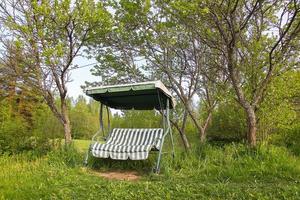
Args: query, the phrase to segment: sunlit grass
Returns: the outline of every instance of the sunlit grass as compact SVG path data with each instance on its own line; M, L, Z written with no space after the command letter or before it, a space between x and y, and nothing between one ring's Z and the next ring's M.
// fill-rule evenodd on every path
M92 161L87 169L82 168L83 153L77 153L76 149L60 150L53 151L42 157L34 157L24 154L11 156L5 155L0 157L0 199L128 199L298 199L300 194L300 161L298 157L293 157L286 149L272 146L263 146L253 151L240 144L230 144L223 147L208 145L202 147L194 148L188 156L178 151L174 162L168 156L163 159L162 171L159 176L149 173L149 169L155 160L154 154L149 161L135 162L126 161L118 162L97 159ZM94 175L91 170L107 170L135 169L139 170L142 177L139 181L132 182L126 181L108 180ZM85 146L90 141L75 141L75 147L84 150Z
M74 145L78 150L82 152L86 152L89 147L89 146L91 142L91 140L86 140L76 139L74 140L73 141Z

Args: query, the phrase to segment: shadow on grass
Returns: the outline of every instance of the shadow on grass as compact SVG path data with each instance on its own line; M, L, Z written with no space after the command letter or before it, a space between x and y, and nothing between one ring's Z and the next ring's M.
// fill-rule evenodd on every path
M107 158L96 158L92 156L89 157L88 166L90 168L94 170L107 171L125 171L123 172L130 171L134 171L138 173L139 174L147 175L151 174L156 161L156 155L154 154L155 155L150 155L148 159L146 160L114 160Z

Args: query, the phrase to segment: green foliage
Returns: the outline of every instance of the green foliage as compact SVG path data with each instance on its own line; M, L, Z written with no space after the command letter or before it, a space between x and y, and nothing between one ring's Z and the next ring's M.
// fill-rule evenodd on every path
M67 106L67 82L69 82L71 68L74 68L73 63L74 59L83 54L84 47L97 34L98 39L104 40L111 29L110 13L105 9L102 2L96 2L92 0L83 0L77 1L63 0L47 1L23 1L16 3L10 1L1 3L0 12L1 23L3 31L10 34L1 34L1 41L5 41L5 45L1 45L6 51L13 50L12 52L4 53L0 60L7 70L0 71L9 77L10 71L17 72L12 74L16 77L13 83L21 82L29 90L37 91L37 96L45 101L53 114L64 127L64 133L69 143L71 138L69 118ZM20 90L15 84L10 93L16 93ZM11 86L6 84L3 88ZM30 77L26 72L31 72ZM22 96L27 97L27 95Z
M271 84L267 94L263 103L259 109L258 113L259 121L259 134L260 138L265 139L268 135L276 133L280 133L289 132L290 129L298 123L300 115L299 114L299 108L300 80L300 71L290 71L282 75L282 76L275 78Z
M11 153L15 153L26 149L30 143L30 139L28 136L28 130L22 118L16 117L12 119L7 119L3 122L1 123L0 134L0 153L8 152Z
M40 3L33 1L32 4L24 2L24 3L16 6L27 6L31 9L24 10L18 14L26 19L22 21L7 20L6 27L12 32L18 32L27 33L23 35L20 33L19 38L24 43L30 43L26 45L32 45L32 38L36 42L43 42L44 45L39 50L39 54L47 67L54 66L58 69L64 66L58 66L61 65L68 65L67 61L70 56L72 60L76 56L82 45L88 42L94 35L96 32L98 37L101 35L104 36L110 29L110 14L106 11L101 2L97 3L91 0L85 0L73 2L66 0L61 0L59 1L44 1ZM37 20L31 21L31 17L37 18ZM68 44L71 42L72 45Z
M258 123L258 139L263 142L268 140L269 135L272 141L276 139L276 144L280 143L284 146L299 146L299 140L296 139L296 135L299 118L299 106L300 74L298 71L288 71L281 76L274 79L270 85L266 96L262 104L257 111ZM208 133L208 137L213 140L226 140L230 141L243 139L245 133L247 128L244 112L231 95L222 96L222 99L215 109L213 113L212 121L207 131ZM295 145L286 145L288 138L293 138Z
M94 133L99 129L99 103L95 101L86 102L85 98L83 96L79 96L75 101L75 105L71 106L70 111L70 118L73 138L76 139L82 138L87 139L91 138ZM103 119L106 119L106 115L104 116L105 118Z
M125 111L124 111L120 114L115 114L113 120L112 124L114 127L129 128L157 128L162 127L162 121L161 116L158 112L153 110L149 111L128 110L127 110Z
M61 138L63 134L63 128L58 120L53 114L47 106L48 105L42 104L33 114L32 134L38 136L42 136L49 139Z
M288 148L292 153L298 156L300 156L300 124L299 122L296 124L292 125L289 127L282 128L277 131L278 132L270 136L269 141L271 143L280 146L284 146Z
M1 109L0 118L1 118L0 123L0 154L7 153L11 154L18 153L25 151L33 151L39 154L44 154L50 150L51 146L48 137L38 131L38 126L34 126L35 122L33 115L36 115L35 111L31 111L30 115L32 115L29 119L28 116L24 116L17 112L13 112L10 110L11 106L8 102L2 101L0 104Z
M245 113L244 112L241 108L233 99L234 98L227 97L227 99L219 103L214 112L213 111L212 119L211 123L207 130L208 138L210 138L210 140L217 140L234 141L243 139L246 131Z

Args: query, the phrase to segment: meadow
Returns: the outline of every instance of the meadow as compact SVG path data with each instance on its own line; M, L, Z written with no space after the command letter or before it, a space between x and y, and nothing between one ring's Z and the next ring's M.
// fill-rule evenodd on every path
M0 200L55 199L148 200L189 199L263 199L300 199L300 14L300 0L269 1L227 0L204 1L194 0L159 1L149 0L75 0L1 0L0 8ZM148 160L141 161L121 161L91 158L85 167L83 161L91 139L97 131L99 138L108 136L113 128L160 128L164 128L164 136L172 129L176 151L175 159L164 152L159 175L152 173L157 154L151 154ZM143 137L126 132L118 131L122 138L112 137L118 142L125 141L131 146L125 150L138 158L148 146L145 140L141 149L134 144L145 139L152 145L151 136ZM162 151L170 151L170 136L166 139ZM155 135L156 148L165 140ZM128 180L124 175L135 174L136 179ZM126 147L112 148L113 153L121 149ZM113 179L112 173L118 174L118 179Z
M192 148L188 155L177 149L175 160L171 160L167 154L163 160L161 172L159 175L151 173L151 167L155 161L155 155L151 155L149 160L136 162L124 161L115 161L96 159L91 159L87 168L82 167L83 154L88 141L78 140L74 142L74 147L69 149L56 149L42 156L36 155L33 151L10 156L5 154L0 157L0 199L130 199L300 199L300 158L294 155L285 148L270 145L266 146L262 145L254 149L250 149L243 144L233 143L221 145L209 144ZM135 181L117 180L111 180L98 176L95 172L114 171L137 171L141 178Z

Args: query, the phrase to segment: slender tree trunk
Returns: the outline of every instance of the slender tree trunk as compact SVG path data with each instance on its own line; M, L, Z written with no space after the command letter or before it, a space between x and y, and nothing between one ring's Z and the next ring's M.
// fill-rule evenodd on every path
M201 131L200 140L201 143L205 143L207 138L206 135L207 137L207 133L206 131L209 124L211 120L212 116L212 111L210 110L207 117L205 122L203 126L202 128L201 126L200 133Z
M206 134L205 130L200 124L196 118L196 116L190 111L189 110L189 114L193 121L196 126L197 130L199 131L200 141L202 143L204 143L206 140Z
M187 152L189 148L190 150L190 144L188 139L185 133L185 125L184 125L184 129L181 128L183 127L180 127L178 123L170 119L171 124L176 128L179 133L180 136L184 146L184 147ZM185 122L187 121L183 120L183 124L181 125L185 124L187 123Z
M64 99L63 99L61 101L61 108L62 118L64 130L65 144L67 144L67 145L71 143L72 139L71 132L71 128L70 121L68 113L68 109L66 104L66 100Z
M180 136L186 152L187 151L191 148L189 147L191 147L188 139L185 133L185 130L183 130L180 128L179 128L178 124L174 123L172 123L178 131Z
M256 147L256 129L257 131L256 123L257 125L255 110L254 111L254 106L248 101L247 101L244 93L239 83L240 78L239 75L238 71L236 71L236 64L234 56L234 51L236 35L234 35L235 37L233 37L232 42L228 45L227 49L228 55L228 69L231 81L237 96L237 99L239 103L244 109L246 113L247 117L247 121L248 129L246 136L248 144L252 147Z
M197 119L189 103L188 102L185 106L186 109L189 115L194 123L196 127L199 132L200 140L201 143L204 143L206 140L206 132L208 125L211 120L212 114L212 108L209 112L204 124L202 126L200 123Z
M180 133L180 135L182 139L186 152L187 151L190 149L190 144L187 137L185 133L186 132L181 130Z
M200 143L202 143L202 144L206 142L206 136L205 132L203 128L201 128L200 131Z
M256 115L254 110L250 105L250 107L246 109L247 117L247 123L248 127L247 136L247 140L251 147L255 147L256 145L256 140L257 124Z
M182 124L180 131L179 131L186 151L190 148L190 146L189 142L185 133L185 131L187 120L187 116L188 114L186 110L185 109L184 114Z

